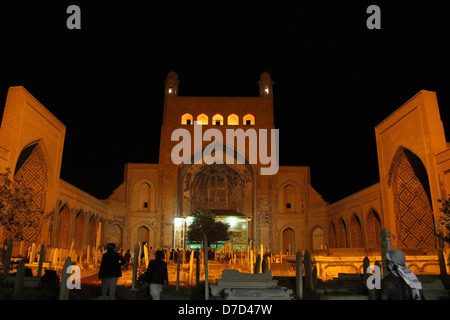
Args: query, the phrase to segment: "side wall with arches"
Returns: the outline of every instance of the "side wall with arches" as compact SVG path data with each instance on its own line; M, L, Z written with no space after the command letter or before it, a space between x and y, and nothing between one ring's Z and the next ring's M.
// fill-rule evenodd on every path
M0 129L0 169L3 173L6 168L10 168L12 173L16 172L16 167L20 154L28 147L36 145L41 161L41 165L45 168L46 182L46 186L43 196L42 203L46 202L43 208L45 213L51 213L55 208L58 195L61 163L65 137L66 127L35 98L26 89L21 86L9 88ZM35 241L43 243L47 242L49 235L50 219L46 219L41 226L38 237ZM4 240L5 234L1 227L0 230L0 240Z
M375 128L377 147L381 192L383 200L383 215L382 220L386 222L386 227L390 230L392 237L392 243L394 247L408 248L414 246L423 247L423 241L410 241L401 234L403 220L404 212L399 210L400 202L410 202L410 200L401 198L396 188L398 179L405 180L402 186L414 178L418 178L417 166L423 166L426 178L417 180L417 185L428 190L428 196L423 197L429 208L430 214L423 213L419 219L429 223L427 234L433 231L429 228L434 228L432 221L437 219L440 215L438 199L446 195L442 192L445 182L436 165L435 156L446 151L447 147L443 125L440 116L436 93L422 90L382 122ZM414 158L419 165L415 165L411 159L403 161L400 155L404 154L403 150ZM415 230L413 236L418 239L423 237L422 230ZM436 247L436 243L432 244L433 240L425 246L432 246ZM402 166L401 172L396 169Z

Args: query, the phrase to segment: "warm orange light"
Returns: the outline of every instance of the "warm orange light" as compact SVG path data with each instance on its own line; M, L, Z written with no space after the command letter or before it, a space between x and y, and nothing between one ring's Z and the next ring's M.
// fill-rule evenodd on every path
M191 114L187 113L183 115L181 120L181 124L184 125L189 124L193 124L193 116Z
M213 121L211 122L215 125L223 125L223 116L219 114L217 114L213 116Z
M206 125L208 125L208 116L205 114L203 113L197 116L197 124Z
M239 117L235 114L231 114L230 116L229 114L227 121L228 125L239 125Z
M255 118L252 114L248 114L244 116L243 120L243 124L246 125L254 125L255 123Z

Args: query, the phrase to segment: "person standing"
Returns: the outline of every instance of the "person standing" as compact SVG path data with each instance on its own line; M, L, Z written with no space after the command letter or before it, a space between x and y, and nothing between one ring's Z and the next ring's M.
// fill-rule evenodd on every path
M152 247L151 245L148 251L148 257L149 261L153 260L155 257L154 255L155 253Z
M155 259L150 261L147 270L147 276L149 283L149 288L150 294L153 300L160 300L160 296L163 289L164 284L167 283L168 285L168 276L167 265L164 260L163 262L164 254L161 250L157 250L155 254Z
M424 297L421 283L417 277L406 265L406 259L403 251L396 249L392 249L386 253L387 263L387 267L390 272L390 274L383 278L381 282L381 291L380 296L381 300L424 300Z
M107 296L109 290L109 298L115 298L115 294L118 278L122 276L121 267L126 261L120 254L115 251L116 247L114 243L107 243L107 252L103 254L99 271L98 276L102 283L102 296Z
M129 264L130 264L131 256L130 250L128 249L124 256L125 262L123 266L123 270L128 270Z

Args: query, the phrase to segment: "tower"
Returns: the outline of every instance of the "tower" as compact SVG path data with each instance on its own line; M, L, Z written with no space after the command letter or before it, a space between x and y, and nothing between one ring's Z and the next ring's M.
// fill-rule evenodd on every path
M178 94L178 86L179 82L177 73L172 70L167 75L165 83L165 96L177 96Z
M260 98L261 97L268 97L273 98L273 93L272 86L274 83L271 79L271 75L267 72L263 72L260 77L260 81L258 81Z

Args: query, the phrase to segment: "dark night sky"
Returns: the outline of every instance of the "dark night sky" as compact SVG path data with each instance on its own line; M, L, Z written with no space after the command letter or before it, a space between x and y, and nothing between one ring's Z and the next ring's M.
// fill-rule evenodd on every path
M106 198L123 180L124 164L128 162L158 163L165 76L173 68L180 77L179 96L257 96L259 75L268 70L274 81L274 101L275 125L280 131L280 165L310 165L312 185L326 201L333 202L379 181L374 127L422 89L436 91L444 127L450 131L450 25L448 21L448 8L443 2L407 1L375 2L355 1L107 1L5 1L1 2L0 99L4 103L9 86L22 85L67 126L61 174L61 178L98 198ZM75 3L81 7L81 30L67 30L66 25L66 7ZM368 30L366 9L372 3L381 7L381 30Z

